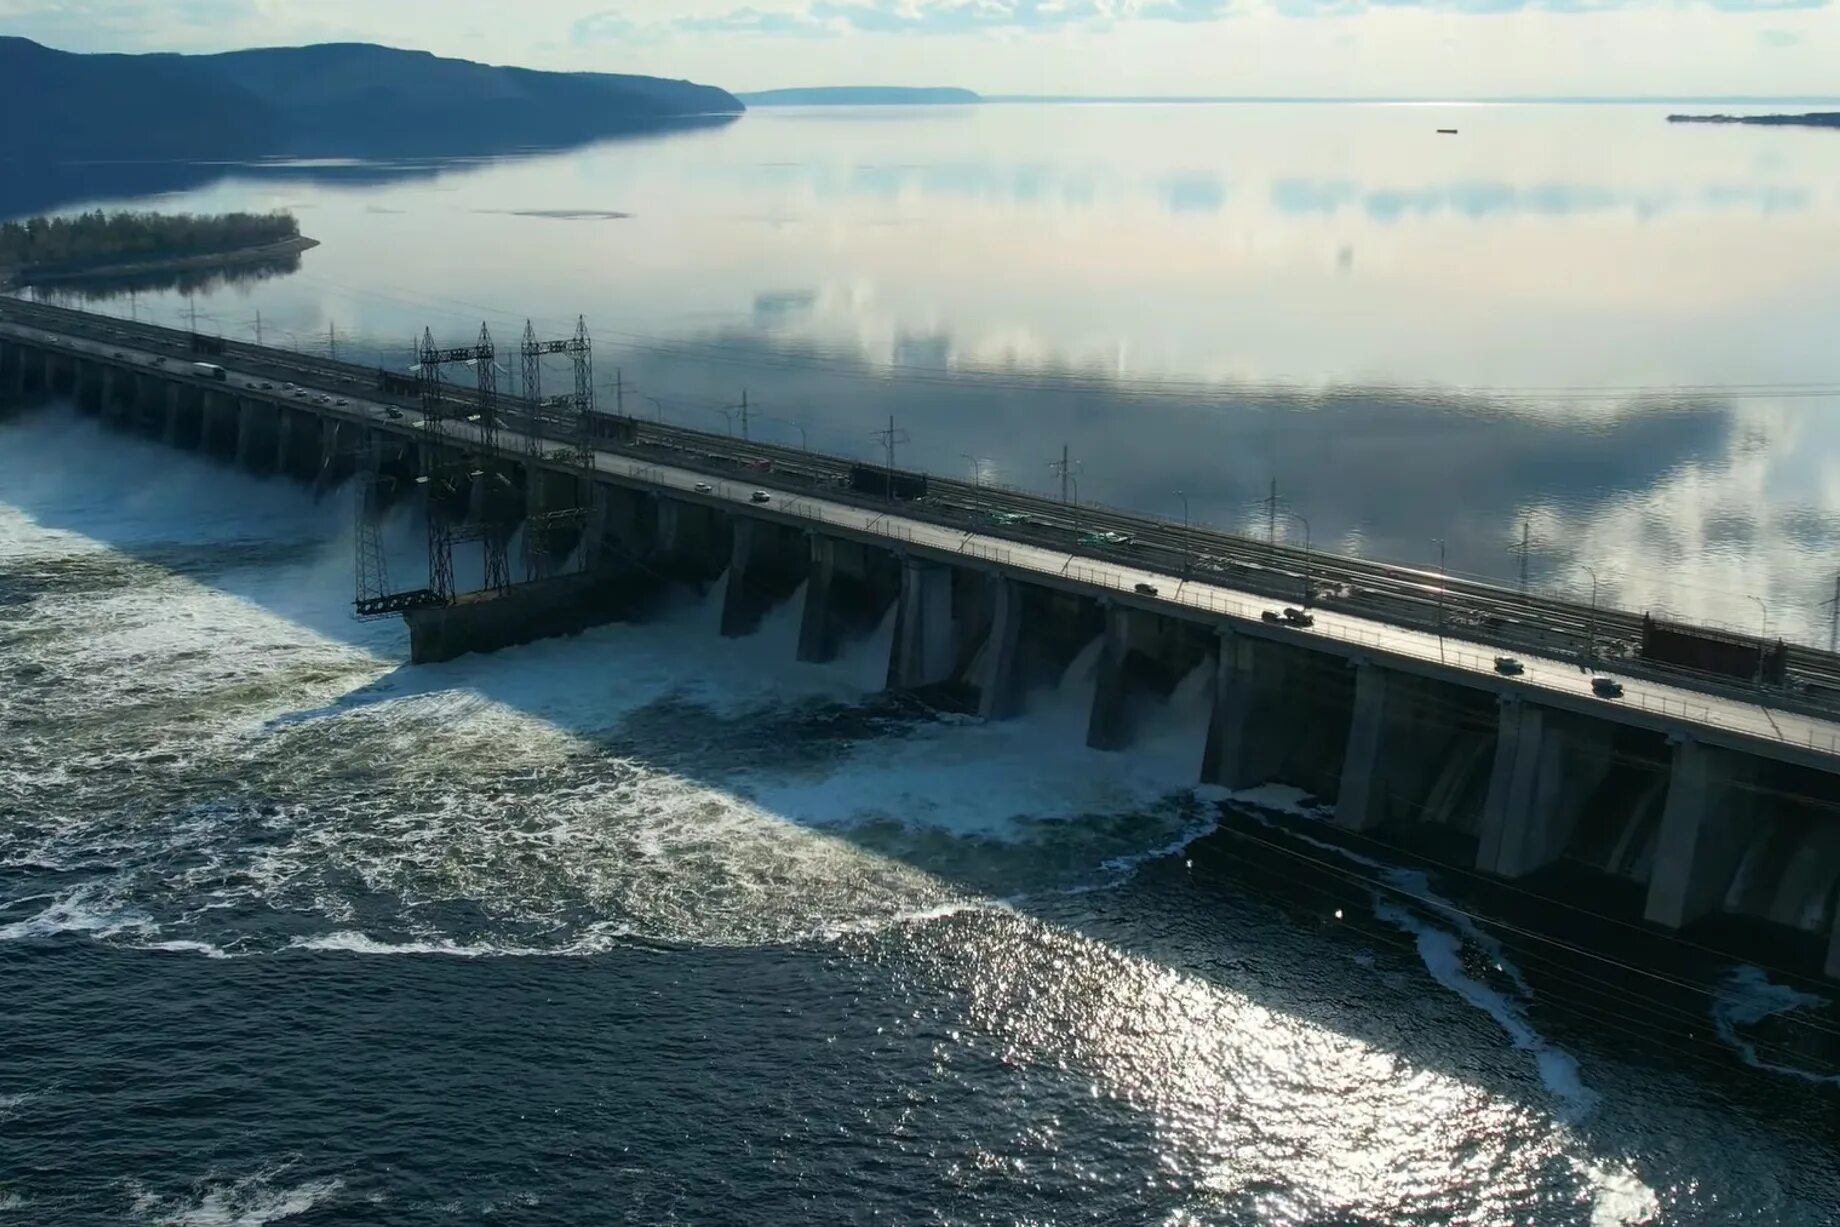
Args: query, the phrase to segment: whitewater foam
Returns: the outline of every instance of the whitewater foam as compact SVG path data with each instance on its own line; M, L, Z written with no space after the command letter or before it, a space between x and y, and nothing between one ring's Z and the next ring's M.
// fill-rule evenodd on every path
M1233 793L1233 800L1261 823L1376 873L1392 893L1373 892L1374 915L1411 936L1422 961L1435 980L1495 1020L1516 1048L1531 1053L1543 1085L1566 1106L1566 1119L1579 1120L1594 1109L1598 1097L1582 1081L1576 1059L1531 1027L1524 1008L1534 995L1522 972L1507 957L1499 941L1484 931L1456 904L1434 893L1424 872L1395 866L1301 831L1292 826L1278 827L1258 811L1284 812L1313 821L1324 821L1329 812L1325 807L1309 805L1296 789L1269 786ZM1467 942L1488 954L1492 967L1508 979L1522 1000L1516 1002L1465 972L1460 949ZM1401 895L1453 925L1455 932L1432 925L1398 899Z
M302 1215L333 1200L345 1185L339 1177L309 1180L287 1187L276 1187L276 1178L287 1170L285 1165L234 1181L204 1181L202 1190L192 1195L165 1198L137 1190L131 1209L136 1218L165 1227L258 1227Z
M1757 1069L1820 1085L1840 1086L1840 1074L1820 1074L1769 1060L1760 1055L1756 1043L1740 1034L1739 1028L1799 1010L1823 1008L1831 1004L1831 999L1775 983L1763 969L1749 964L1733 969L1725 979L1710 1008L1716 1031L1723 1041L1737 1052L1745 1064Z

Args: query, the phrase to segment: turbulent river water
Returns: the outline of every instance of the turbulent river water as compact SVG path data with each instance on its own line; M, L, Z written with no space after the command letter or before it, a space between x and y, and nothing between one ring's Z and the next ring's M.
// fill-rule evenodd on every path
M1830 1005L1757 969L1706 961L1658 1001L1641 976L1596 959L1564 969L1548 949L1504 947L1445 896L1449 883L1313 836L1308 803L1276 789L1236 799L1195 789L1206 684L1191 678L1132 754L1098 755L1081 744L1091 682L1079 661L1017 721L986 726L878 695L887 626L826 668L793 664L794 623L784 611L744 641L714 633L720 593L686 593L670 618L411 671L400 625L350 621L350 504L115 436L59 405L0 421L0 1222L44 1224L825 1223L1831 1223L1840 1210L1835 1094L1808 1042L1840 1029Z

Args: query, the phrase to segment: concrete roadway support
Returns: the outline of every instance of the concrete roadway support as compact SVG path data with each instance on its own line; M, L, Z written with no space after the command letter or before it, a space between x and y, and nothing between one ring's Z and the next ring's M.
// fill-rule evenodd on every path
M1690 736L1675 742L1668 786L1644 913L1646 921L1677 929L1720 907L1748 840L1755 809L1755 758L1705 745Z
M601 549L615 551L626 557L641 558L650 557L655 551L660 537L663 502L656 494L619 485L593 483L589 506L591 514L588 523L590 537L599 532Z
M1609 771L1611 737L1594 738L1558 714L1516 699L1501 700L1497 744L1478 845L1477 869L1515 879L1551 864L1563 853L1586 800Z
M702 504L661 496L657 501L655 526L649 552L660 571L674 578L700 585L721 575L731 560L733 551L731 521L715 509Z
M175 384L166 384L161 390L160 399L163 406L162 417L161 440L168 447L180 447L180 388Z
M19 346L0 340L0 405L22 399L24 390L23 355Z
M238 468L253 471L258 469L257 456L261 449L262 438L259 424L255 419L258 408L255 402L243 400L232 397L230 401L235 416L236 436L234 457ZM263 457L264 464L269 457Z
M957 659L955 629L952 613L952 567L909 559L903 568L898 612L888 678L889 688L911 690L949 682L956 672Z
M1101 750L1123 750L1130 742L1126 703L1127 695L1126 660L1131 650L1133 612L1129 609L1109 604L1105 610L1106 621L1088 727L1087 746Z
M802 531L742 515L735 522L721 621L721 636L735 638L753 634L770 608L792 594L808 574L810 552Z
M798 660L817 664L835 659L847 643L876 629L900 594L904 560L889 552L869 544L840 540L816 532L809 537L810 557L800 626Z
M132 382L130 377L130 395L123 397L119 377L121 373L115 367L104 367L101 373L100 404L104 418L115 418L134 425L139 425L136 400L132 393Z
M284 476L291 475L291 460L296 424L296 416L292 410L283 407L272 410L275 420L275 444L270 466L273 472Z
M318 488L326 488L344 479L346 464L344 450L352 446L349 441L356 436L358 428L336 419L327 419L321 423L318 452L312 459L314 466L313 483Z
M74 361L61 361L54 355L48 354L46 360L46 386L54 394L58 394L74 396L76 389L77 373Z
M22 391L45 395L51 392L51 356L48 351L23 347L19 348L21 356L21 377Z
M0 342L0 404L13 403L23 400L25 391L25 353L23 347L7 342Z
M240 428L235 399L227 395L222 395L207 390L195 392L201 418L201 449L219 457L234 459L238 451Z
M1391 671L1365 661L1356 664L1352 708L1340 772L1334 821L1350 830L1367 830L1393 821L1429 819L1428 806L1452 757L1460 753L1470 731L1480 723L1492 734L1494 712L1472 699L1466 689L1427 678Z
M1295 739L1286 725L1292 713L1286 710L1289 664L1283 648L1275 643L1223 629L1219 633L1212 715L1204 757L1202 781L1235 790L1252 787L1276 779L1283 768L1291 742Z
M1359 831L1376 826L1384 819L1393 766L1406 751L1405 740L1397 735L1410 729L1395 729L1389 709L1389 693L1395 681L1386 671L1368 662L1357 664L1355 697L1334 819L1343 828ZM1391 706L1395 712L1401 705L1396 698Z
M73 360L72 388L75 402L83 413L109 415L104 412L107 408L103 400L102 369L97 363Z
M979 688L979 715L986 720L1010 719L1022 713L1022 687L1018 656L1023 615L1023 590L1018 582L1001 575L992 575L989 580L992 590L992 620L983 660L983 675L976 680Z
M822 663L836 658L839 637L834 614L832 592L836 570L836 540L815 533L810 539L811 567L806 585L796 658L801 662Z

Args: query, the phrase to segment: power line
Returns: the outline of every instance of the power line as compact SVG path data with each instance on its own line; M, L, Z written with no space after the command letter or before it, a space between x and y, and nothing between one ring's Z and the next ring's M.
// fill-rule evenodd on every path
M1088 376L1040 370L1021 380L993 368L967 367L942 376L937 367L875 362L854 354L817 352L816 361L788 353L765 355L746 347L718 341L685 341L625 330L601 328L600 333L622 338L627 348L669 356L780 370L800 370L843 378L963 387L971 380L980 388L1120 393L1144 397L1217 398L1221 396L1266 394L1317 400L1413 396L1441 399L1515 400L1678 399L1697 396L1733 399L1761 399L1779 396L1840 399L1840 383L1815 381L1774 383L1712 383L1660 385L1478 385L1379 383L1314 384L1295 380L1204 380L1107 378L1101 385ZM307 276L340 290L427 309L432 303ZM494 308L449 299L465 313L443 305L436 308L457 316Z

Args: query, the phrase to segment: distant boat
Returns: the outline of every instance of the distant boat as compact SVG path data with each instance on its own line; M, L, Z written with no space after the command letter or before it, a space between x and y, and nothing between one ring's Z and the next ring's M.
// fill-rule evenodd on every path
M1439 128L1436 133L1441 134L1454 135L1458 134L1458 129L1454 128Z

